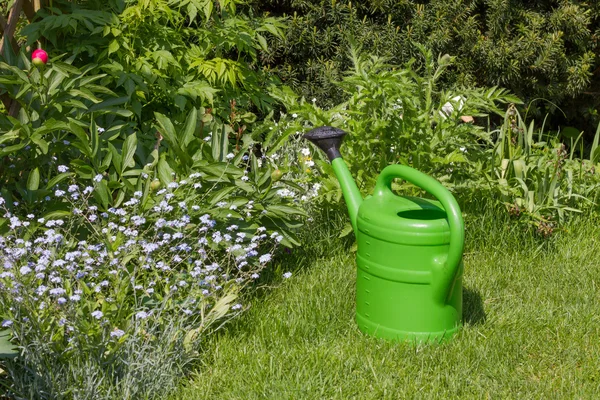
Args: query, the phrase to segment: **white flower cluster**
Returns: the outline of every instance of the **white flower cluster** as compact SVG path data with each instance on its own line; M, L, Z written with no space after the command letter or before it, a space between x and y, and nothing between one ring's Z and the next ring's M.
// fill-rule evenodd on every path
M223 288L239 287L259 277L260 272L272 259L273 250L284 237L276 232L267 233L266 228L248 229L251 224L244 220L256 214L252 200L239 206L225 202L221 206L237 214L218 219L204 211L203 204L191 204L184 195L177 196L175 191L193 187L188 182L182 181L169 186L172 191L162 191L150 211L142 212L140 205L141 192L137 192L119 208L110 208L104 213L86 203L88 198L80 194L93 191L70 185L65 190L55 189L55 196L73 205L77 211L65 219L43 219L29 213L25 219L12 214L4 207L5 201L0 196L0 215L8 219L11 233L0 238L0 305L6 318L1 325L18 329L36 317L51 325L43 327L48 341L59 340L56 332L65 332L70 345L86 335L102 333L107 340L119 340L139 323L150 323L154 314L168 312L193 318L202 318L227 291ZM83 226L91 234L83 240L77 238ZM33 236L27 236L32 224L38 227ZM99 174L94 181L99 182L102 178Z

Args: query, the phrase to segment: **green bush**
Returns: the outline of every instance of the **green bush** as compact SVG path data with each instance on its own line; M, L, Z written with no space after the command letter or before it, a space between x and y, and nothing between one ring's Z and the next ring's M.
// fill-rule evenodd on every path
M503 114L499 104L520 103L519 99L502 89L462 89L454 91L441 90L438 83L452 64L452 59L447 57L434 59L430 51L421 46L421 57L425 66L422 73L418 73L409 65L403 68L387 63L385 59L363 54L352 49L353 67L337 85L344 94L344 101L332 107L322 107L315 98L310 101L295 96L291 90L274 89L273 95L285 105L287 113L273 123L263 143L268 155L278 150L286 138L292 137L311 128L326 125L338 127L348 132L348 136L344 139L342 151L353 175L359 180L359 186L368 192L373 187L378 174L387 165L397 163L411 166L437 178L454 188L467 187L483 161L485 147L492 144L490 135L483 127L470 123L463 123L461 117L470 116L485 117L490 113ZM318 163L331 175L327 161ZM326 188L337 188L334 177L333 182L325 183ZM317 158L323 160L323 155L318 152Z
M342 92L331 81L339 81L352 62L344 52L353 42L378 55L389 57L394 64L402 64L418 53L413 43L424 44L436 54L446 53L457 57L457 63L445 77L447 87L454 84L483 87L500 86L509 89L527 103L534 98L544 98L567 110L573 125L593 131L597 122L597 89L600 79L596 69L600 62L598 58L600 30L600 3L579 1L508 1L502 0L480 1L455 1L433 0L418 2L406 1L294 0L267 0L253 3L260 10L277 16L290 15L290 29L284 42L272 44L267 60L281 75L286 84L299 89L306 98L316 97L320 104L331 105L341 101ZM544 102L550 111L554 111L554 106ZM591 127L585 124L586 120L593 122Z
M0 67L0 94L5 94L19 103L20 111L16 118L0 115L0 155L5 159L0 168L3 196L10 202L26 203L30 209L36 208L58 182L75 174L81 184L101 174L108 178L106 184L98 187L94 195L99 206L105 210L112 206L118 207L127 196L149 184L153 172L164 187L174 179L189 175L197 166L225 160L229 143L237 156L253 150L248 136L257 113L268 112L274 100L266 94L265 87L277 81L260 69L259 54L266 49L268 36L281 37L283 26L280 20L273 18L251 18L237 10L240 1L224 1L217 8L213 2L188 2L157 0L148 2L126 1L57 2L50 8L40 10L37 21L20 30L29 44L41 39L49 44L47 49L52 56L47 66L40 70L32 66L24 52L14 55L8 46ZM224 143L204 145L204 138L218 131ZM69 166L71 171L57 174L57 165Z
M299 149L300 134L312 128L325 125L338 127L348 132L342 146L342 153L362 192L370 193L381 170L390 164L399 163L411 166L439 180L464 203L486 201L504 205L507 211L527 226L531 224L543 235L548 235L565 222L573 212L587 211L596 208L600 178L598 165L600 130L592 141L584 142L581 134L569 143L569 152L557 133L547 132L543 125L536 130L534 120L525 122L516 109L519 99L499 88L441 90L439 83L452 65L453 58L444 56L435 61L430 51L419 45L423 65L421 74L412 69L413 62L403 69L380 58L351 51L353 66L336 85L343 93L345 101L332 107L321 107L317 99L300 99L290 90L275 89L272 95L285 105L286 113L265 122L265 126L254 133L264 135L263 147L269 157L285 158L285 164L294 167L292 171L305 171L295 179L308 183L322 185L316 197L328 206L341 200L341 191L329 163L319 150ZM492 112L503 118L503 122L498 129L491 130L472 123L463 123L464 117L473 116L482 123ZM405 194L422 194L411 185L405 183L392 186ZM296 148L300 156L289 157L289 147Z

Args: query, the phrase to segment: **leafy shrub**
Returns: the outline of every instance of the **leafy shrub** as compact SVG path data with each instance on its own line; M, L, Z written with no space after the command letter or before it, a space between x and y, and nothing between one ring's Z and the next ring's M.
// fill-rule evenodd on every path
M290 28L284 42L271 44L271 49L266 59L281 75L286 84L299 89L306 98L316 97L321 105L332 106L342 100L343 92L331 81L340 81L353 62L340 49L346 49L352 44L368 48L376 55L387 57L395 64L402 64L419 53L413 44L419 43L431 49L434 54L447 53L457 57L457 62L445 78L446 89L454 85L487 87L499 85L508 89L527 102L536 98L545 98L569 111L570 117L578 127L586 120L597 121L597 101L594 94L598 85L598 36L600 32L600 3L576 1L452 1L434 0L417 2L407 1L293 0L254 1L256 9L278 16L288 16ZM550 111L555 110L552 105L545 103Z
M236 145L236 153L249 150L249 146L240 146L256 118L255 112L267 111L273 101L263 89L274 80L259 68L259 54L266 48L268 35L281 38L283 26L280 20L272 18L251 18L237 11L240 1L226 1L215 7L213 2L186 2L157 0L151 2L121 1L57 2L38 13L38 20L20 31L31 45L37 40L48 40L50 55L56 55L59 50L64 55L53 57L44 71L33 68L24 53L16 55L7 50L4 63L0 64L0 94L6 94L20 103L21 110L17 118L0 116L0 155L5 157L2 170L3 196L10 202L26 203L30 209L45 205L43 200L55 184L75 174L81 184L102 173L107 179L106 185L99 186L94 194L97 204L105 210L111 206L118 207L127 196L149 184L148 179L153 171L164 187L173 180L171 172L177 173L179 178L191 174L195 162L223 162L226 152L210 159L195 149L211 147L202 145L202 139L214 131L225 132L225 141ZM70 172L56 176L56 165L69 165ZM182 139L175 135L174 128L186 135ZM62 63L65 52L71 56Z
M493 148L487 150L488 160L486 164L484 180L480 181L483 191L488 182L499 200L504 203L511 215L535 226L540 234L547 236L566 221L570 213L589 210L598 204L598 190L600 186L600 174L597 168L599 159L598 144L600 137L600 125L591 146L589 159L584 158L583 143L580 136L570 147L570 153L564 143L560 142L558 134L552 135L544 131L543 124L536 134L534 120L527 124L515 108L510 106L505 116L505 123L499 128ZM579 159L575 158L576 150L580 150Z
M394 163L409 165L438 179L465 203L476 200L503 204L508 212L527 226L531 224L543 235L548 235L568 219L570 213L593 209L596 203L599 184L598 165L598 132L588 154L580 135L570 146L570 154L560 140L560 132L550 136L542 126L534 139L535 122L525 123L514 106L520 101L503 89L464 89L452 91L438 90L438 83L454 60L446 56L434 61L430 52L421 46L425 67L421 73L413 71L412 64L402 69L377 57L368 57L353 50L354 67L338 85L346 96L347 101L329 108L320 108L316 97L309 101L298 97L290 90L275 90L273 95L286 105L287 112L254 132L265 136L263 146L268 156L285 154L291 143L299 151L302 133L314 127L325 125L338 127L348 132L342 147L342 153L363 194L370 192L379 173L385 166ZM292 166L294 171L307 171L296 180L323 186L316 199L325 200L328 206L341 200L342 194L333 171L321 152L305 150L295 157L286 156L285 164ZM481 123L489 112L504 117L504 123L496 130L485 129L480 125L462 122L466 116L474 116ZM420 192L409 184L395 184L394 188L408 194ZM499 107L508 104L508 112ZM592 155L584 160L584 154Z
M264 87L272 81L271 76L260 69L259 54L266 49L268 35L282 38L284 25L278 18L249 17L237 9L244 3L238 0L215 2L161 0L143 1L112 1L60 2L52 8L39 11L40 19L24 28L21 34L27 37L27 43L31 44L42 38L47 39L57 50L76 56L75 65L93 63L111 79L105 79L105 85L118 94L135 114L140 124L153 117L153 113L174 114L174 107L182 113L191 108L212 107L226 120L229 102L235 98L239 108L264 110L272 102L264 93Z
M14 118L7 115L0 115L0 155L4 160L0 168L3 196L8 199L24 202L32 209L51 192L53 186L61 180L70 177L72 173L56 175L58 165L70 164L79 177L89 181L99 173L111 174L113 185L122 188L127 182L125 173L134 165L133 157L137 148L137 137L128 119L133 112L117 107L120 102L115 93L105 87L102 82L106 75L93 73L95 65L89 65L80 70L70 64L54 59L48 69L41 70L32 66L22 53L16 66L0 63L0 86L13 96L21 105L18 117Z
M257 278L271 259L276 246L286 239L280 233L262 226L260 222L267 212L260 203L236 198L227 198L213 206L203 198L202 187L211 185L211 180L196 172L185 181L173 182L150 199L139 191L120 208L111 208L105 213L89 203L94 187L82 188L74 184L55 191L54 195L71 206L72 214L63 218L40 218L33 214L20 218L7 209L4 199L0 199L11 232L0 238L0 259L4 267L0 280L0 307L4 319L2 326L9 329L21 354L4 366L13 380L13 392L26 398L67 396L73 398L160 397L173 387L188 365L197 357L198 346L205 333L243 308L236 300L241 289ZM104 181L99 175L94 184L99 185Z
M345 101L331 108L320 108L315 100L298 99L291 91L277 90L272 94L287 107L287 113L280 118L271 134L267 135L263 144L269 154L277 150L285 138L296 135L310 128L325 125L338 127L350 133L344 140L342 150L351 171L365 190L371 189L379 172L390 163L401 163L412 166L443 181L451 187L468 185L467 181L478 167L477 163L481 161L482 149L491 144L489 134L480 126L461 122L463 116L485 116L487 112L502 113L496 104L520 101L502 89L465 89L454 91L440 91L437 86L444 72L451 64L451 58L443 57L435 61L430 51L421 48L426 67L420 74L413 70L410 64L405 68L401 69L387 63L385 59L365 56L356 51L352 52L354 67L338 85L345 95ZM326 191L332 189L340 195L327 162L319 162L331 178L331 182L325 183ZM317 152L321 161L324 156Z

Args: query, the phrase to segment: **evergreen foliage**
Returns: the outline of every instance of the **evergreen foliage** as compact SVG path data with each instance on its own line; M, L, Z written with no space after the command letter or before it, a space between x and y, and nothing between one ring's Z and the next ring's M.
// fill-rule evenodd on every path
M273 45L266 61L277 68L287 83L301 90L305 96L334 104L341 94L330 81L341 79L341 72L352 65L347 53L348 44L357 44L378 55L389 57L393 63L404 63L419 52L412 43L422 43L436 53L446 53L458 57L455 67L447 76L446 85L504 86L527 102L537 98L543 98L564 109L568 114L594 122L597 116L596 92L600 85L598 52L600 35L600 4L596 2L561 0L548 1L510 0L443 0L415 1L369 0L363 1L337 0L267 0L254 3L260 11L290 18L290 28L285 42ZM547 110L554 111L556 107L547 102L536 102L534 106L546 105ZM582 128L580 120L575 125Z

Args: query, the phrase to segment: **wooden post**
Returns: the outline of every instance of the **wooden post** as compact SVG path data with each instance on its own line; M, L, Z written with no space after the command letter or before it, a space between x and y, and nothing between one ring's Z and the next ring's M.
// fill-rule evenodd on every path
M14 40L14 34L22 9L23 4L23 0L15 0L15 1L9 15L8 20L4 29L2 39L0 39L0 54L2 54L4 50L4 47L8 41Z

